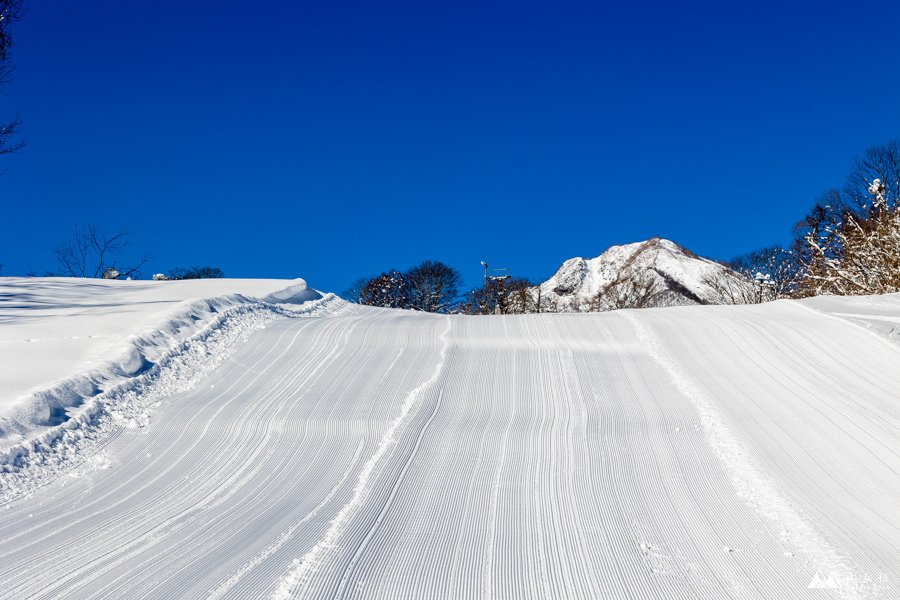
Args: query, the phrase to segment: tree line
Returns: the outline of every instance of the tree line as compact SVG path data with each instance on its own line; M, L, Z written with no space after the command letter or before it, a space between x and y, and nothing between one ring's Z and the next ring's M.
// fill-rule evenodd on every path
M486 315L497 314L501 315L552 312L557 312L556 302L550 297L542 294L542 289L534 282L524 277L505 276L501 277L486 277L481 288L472 288L458 304L456 313L474 315Z
M896 138L885 143L871 147L852 161L851 169L842 187L827 190L817 198L809 212L794 225L791 243L786 247L770 246L734 258L727 264L752 279L765 282L770 298L800 298L824 294L837 295L860 295L900 292L900 144Z
M380 307L409 309L435 313L445 313L450 311L456 303L463 280L459 271L439 261L427 260L402 272L395 268L370 278L360 278L343 294L347 299L361 304Z
M483 286L461 293L463 279L459 271L439 261L427 260L404 271L392 269L375 276L357 279L342 295L351 302L378 307L408 309L436 313L451 313L477 315L553 312L555 308L548 297L542 295L536 284L526 278L509 276L497 277L485 277Z
M844 187L827 190L817 198L809 212L795 224L791 243L787 247L769 246L736 257L725 263L748 280L759 282L758 293L748 293L748 286L737 286L729 280L710 283L732 287L723 294L736 304L781 298L800 298L822 294L855 295L900 292L900 143L896 139L871 147L854 159ZM349 300L368 305L443 313L452 312L478 315L553 312L557 309L533 282L521 277L486 277L482 286L460 295L463 279L457 270L439 261L427 260L405 271L391 270L372 277L358 280L345 295ZM140 278L148 260L146 256L127 257L127 231L104 233L94 225L76 228L54 248L57 268L46 275L117 279ZM153 279L184 279L224 277L221 268L210 266L171 269L167 274L156 274ZM614 304L596 307L599 311L619 307ZM634 297L630 290L620 296Z
M900 141L893 139L884 144L872 146L854 159L844 185L821 193L807 214L794 225L791 243L786 246L769 246L740 255L723 263L743 277L704 280L732 304L744 304L784 298L800 298L823 294L838 295L858 295L900 292ZM462 279L457 271L440 262L427 261L405 272L393 270L358 280L345 295L351 301L374 306L478 315L553 312L557 310L553 298L543 295L540 286L522 277L485 277L483 285L456 298ZM595 299L591 311L640 306L632 300L643 297L637 281L614 282L614 292ZM425 302L426 298L439 297L439 301ZM435 288L435 281L447 282Z

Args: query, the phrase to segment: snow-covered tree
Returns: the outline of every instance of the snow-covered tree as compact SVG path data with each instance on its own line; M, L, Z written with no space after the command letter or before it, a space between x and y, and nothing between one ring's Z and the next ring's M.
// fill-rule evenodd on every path
M870 147L861 155L854 159L851 170L842 192L843 202L859 216L868 218L878 211L892 210L900 201L900 142L895 138L886 143Z
M481 288L471 290L464 301L458 307L459 312L472 315L511 314L521 314L547 312L555 312L556 308L549 297L544 294L540 286L524 277L514 277L506 275L497 277L488 277Z
M359 304L389 308L410 308L410 287L405 275L396 270L391 270L369 280L359 293Z
M526 278L520 277L512 277L505 281L506 305L506 314L522 314L539 312L540 290L535 284Z
M866 183L865 188L870 197L868 202L861 204L866 210L862 212L846 207L838 213L834 211L826 218L808 228L804 235L808 252L805 276L800 286L801 294L820 294L853 295L890 293L900 291L900 204L890 198L891 192L881 179L875 179Z
M769 282L768 286L770 290L769 299L787 298L794 294L803 275L802 266L795 251L776 246L770 246L735 257L727 265L750 280L755 281L757 273L761 274ZM748 287L744 285L732 285L727 295L734 298L736 304L750 303L754 302L752 294L748 295Z

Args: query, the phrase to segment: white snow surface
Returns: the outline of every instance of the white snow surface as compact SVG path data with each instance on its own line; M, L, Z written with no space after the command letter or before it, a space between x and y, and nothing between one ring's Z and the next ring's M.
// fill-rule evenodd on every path
M900 296L825 298L741 306L695 306L582 314L551 314L479 317L443 316L348 305L332 296L310 297L299 288L262 300L230 305L145 372L125 378L122 393L105 392L103 418L82 423L82 436L36 445L0 472L0 598L898 598L900 590ZM106 293L84 289L78 314L108 303Z
M183 342L221 320L222 312L258 307L260 302L283 303L317 297L303 280L259 280L213 279L182 281L123 281L68 278L0 278L0 463L9 458L8 450L90 409L89 401L120 383L146 371Z
M581 312L595 310L597 294L608 296L613 308L635 308L703 304L727 304L734 303L731 294L747 294L750 283L730 269L719 263L698 256L669 240L657 238L644 241L610 247L597 257L588 259L578 257L566 260L552 277L540 285L542 297L552 300L560 312ZM607 304L604 309L612 307Z

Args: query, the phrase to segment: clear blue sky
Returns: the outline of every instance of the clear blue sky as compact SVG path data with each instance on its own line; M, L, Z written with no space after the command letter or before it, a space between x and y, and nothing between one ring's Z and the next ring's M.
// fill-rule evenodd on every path
M566 257L596 255L609 245L663 235L711 258L721 258L788 239L790 228L820 191L842 183L852 157L869 146L900 135L900 2L612 2L298 2L27 0L26 20L16 26L15 78L0 99L0 117L18 111L27 147L14 157L0 157L1 259L7 275L53 269L53 245L76 223L95 223L106 230L129 229L133 248L152 255L147 273L196 264L211 264L239 277L304 277L321 289L341 291L354 278L432 258L460 267L470 285L479 284L481 258L534 278L547 278Z

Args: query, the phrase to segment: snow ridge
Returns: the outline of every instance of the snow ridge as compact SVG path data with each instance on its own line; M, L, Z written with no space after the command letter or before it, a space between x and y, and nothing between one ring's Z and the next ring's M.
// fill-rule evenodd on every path
M53 399L55 394L72 396L74 390L84 389L86 380L90 382L89 391L102 389L105 377L109 377L110 387L102 392L82 398L80 406L69 399L69 419L0 451L0 505L6 504L41 487L64 469L76 467L90 469L97 466L93 460L106 441L118 430L147 426L153 407L172 394L191 389L232 354L238 342L277 319L330 314L339 310L347 303L333 294L321 295L300 305L278 304L264 300L255 300L237 294L192 302L169 321L199 320L201 315L210 318L200 330L164 351L151 363L145 357L149 350L167 346L172 341L163 330L154 330L134 340L128 353L142 366L131 373L118 368L101 369L90 375L76 377L42 393L45 399Z
M376 468L396 441L402 427L424 391L437 381L443 368L449 348L449 334L451 330L451 319L445 316L446 326L440 336L441 348L438 361L431 376L410 392L402 403L400 411L385 432L374 452L363 466L360 471L350 499L337 514L320 540L301 558L295 560L290 570L282 579L272 596L272 600L286 600L300 594L302 585L307 582L311 574L321 562L324 554L334 547L346 529L351 518L364 503L370 491L370 483Z
M734 434L700 386L694 381L667 356L658 339L633 313L623 310L622 315L633 326L644 349L669 376L676 389L691 401L698 413L706 439L727 474L739 497L751 508L778 528L781 538L802 553L837 582L840 597L848 599L879 598L878 591L874 586L867 589L858 583L865 580L864 573L850 564L808 521L797 506L779 489L777 484L761 468Z

